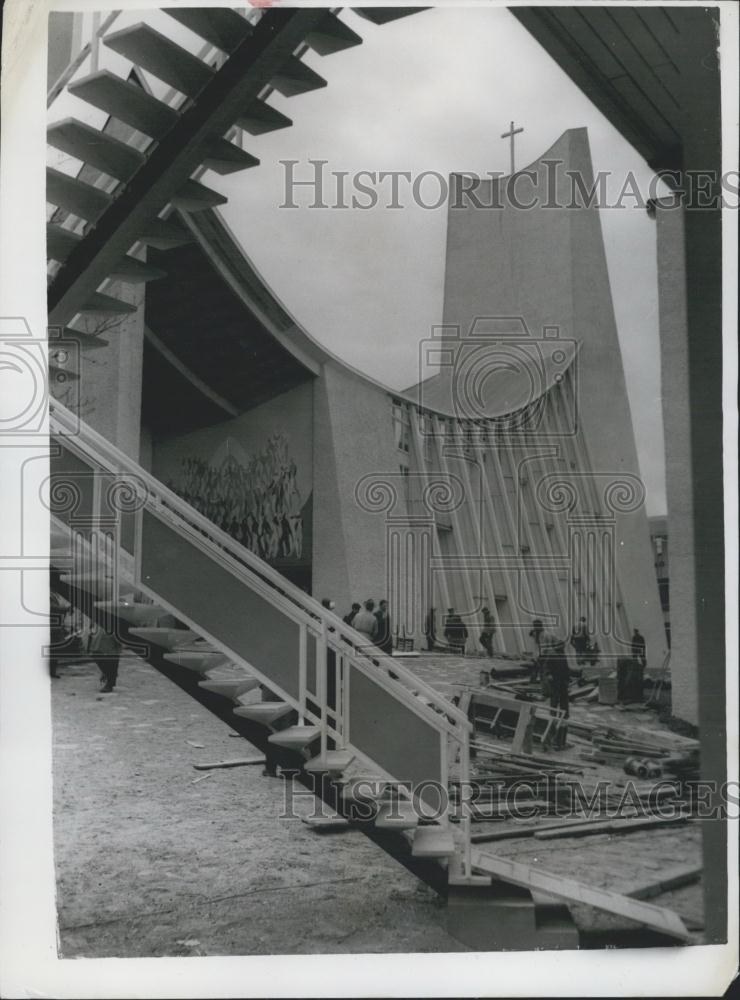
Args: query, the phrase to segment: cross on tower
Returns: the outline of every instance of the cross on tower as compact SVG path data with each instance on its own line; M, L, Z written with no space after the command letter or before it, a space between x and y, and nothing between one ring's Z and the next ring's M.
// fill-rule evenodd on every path
M501 135L502 139L510 138L511 142L510 150L511 162L511 174L515 174L515 135L523 132L524 131L523 127L515 128L512 120L510 124L510 129L508 132Z

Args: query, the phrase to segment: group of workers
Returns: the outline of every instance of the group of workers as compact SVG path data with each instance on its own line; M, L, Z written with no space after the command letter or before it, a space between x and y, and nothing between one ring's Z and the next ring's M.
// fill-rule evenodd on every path
M345 623L367 637L368 641L380 648L385 653L392 654L393 648L393 638L387 600L381 599L376 610L374 599L367 599L362 606L356 602L352 604L351 609L343 619ZM332 609L334 601L323 601L324 605Z

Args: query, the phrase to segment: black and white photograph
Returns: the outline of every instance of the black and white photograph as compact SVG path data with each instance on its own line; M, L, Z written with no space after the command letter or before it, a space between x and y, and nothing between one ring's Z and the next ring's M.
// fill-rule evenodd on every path
M345 9L257 0L246 6L7 0L3 17L0 308L0 725L3 822L0 837L0 992L4 997L489 996L722 996L738 970L737 577L737 410L738 8L730 2L381 5Z

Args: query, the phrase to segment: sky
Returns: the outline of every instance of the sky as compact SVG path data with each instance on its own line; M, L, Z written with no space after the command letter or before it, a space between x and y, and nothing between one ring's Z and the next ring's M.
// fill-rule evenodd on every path
M417 381L419 344L442 319L447 208L425 209L404 201L403 209L309 209L307 195L296 194L297 209L279 208L285 199L285 170L280 160L299 160L294 173L299 179L314 176L308 159L327 160L325 171L381 171L501 173L509 172L509 143L500 138L512 119L525 131L516 137L518 168L538 158L566 129L587 126L595 170L612 171L609 192L614 198L631 170L646 200L652 173L647 165L505 7L434 8L379 27L345 9L341 18L364 38L362 45L323 58L309 50L303 60L328 80L328 87L289 99L273 92L268 102L292 118L293 127L259 137L245 136L245 148L261 160L260 166L225 178L208 171L202 181L230 198L221 212L247 254L289 311L313 337L345 361L391 388L403 388ZM611 287L649 514L666 512L660 387L655 229L645 210L626 202L626 210L601 210ZM159 11L146 19L195 52L199 41ZM124 12L115 29L142 17ZM331 202L335 187L329 182L325 201ZM103 64L115 69L115 55ZM53 114L55 119L82 109Z

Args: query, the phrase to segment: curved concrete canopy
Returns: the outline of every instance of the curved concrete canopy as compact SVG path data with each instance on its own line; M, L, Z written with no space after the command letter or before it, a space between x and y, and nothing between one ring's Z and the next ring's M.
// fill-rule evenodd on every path
M217 209L182 215L209 263L260 328L262 347L256 347L253 338L248 349L256 363L258 351L272 368L276 386L281 384L280 372L275 368L283 362L293 370L288 381L297 379L296 370L304 370L306 378L318 374L325 363L336 367L386 392L391 397L411 402L446 416L495 419L513 415L541 397L560 381L576 356L575 343L543 340L542 331L528 329L520 317L479 317L470 329L462 333L451 357L439 359L440 372L405 391L391 389L351 366L320 344L288 311L231 231ZM517 174L532 172L542 176L546 162L558 159L567 164L570 160L572 137L586 130L568 130L540 157ZM221 384L212 384L213 391L230 399L234 405L244 409L244 399L234 399ZM499 184L505 188L508 177L479 180L478 185ZM183 343L175 339L168 342L168 349L178 355ZM234 349L238 358L240 336L236 335ZM265 368L257 362L255 370Z

